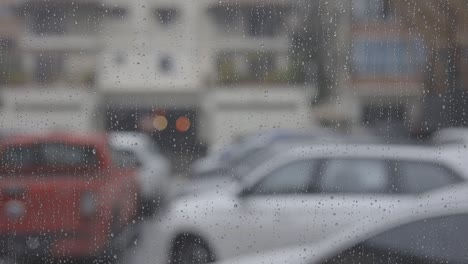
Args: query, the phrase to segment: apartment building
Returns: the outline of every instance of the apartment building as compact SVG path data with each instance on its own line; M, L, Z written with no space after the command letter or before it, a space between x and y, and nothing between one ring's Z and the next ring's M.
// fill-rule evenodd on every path
M132 91L140 91L180 90L187 91L217 84L274 81L280 80L281 75L287 71L289 46L288 24L290 23L292 1L225 1L221 2L212 0L192 1L127 1L105 0L106 6L116 14L104 23L103 36L108 39L103 50L102 71L99 75L99 85L105 91L120 90L132 86Z
M288 28L293 1L222 1L204 0L196 1L174 0L148 1L103 0L105 8L109 13L103 23L103 44L100 57L97 86L102 94L108 117L108 129L119 130L148 129L153 132L160 125L153 123L155 116L164 116L169 124L175 123L180 116L187 117L191 124L190 130L178 133L177 129L165 129L156 132L158 136L170 139L160 140L166 142L182 142L181 144L192 145L198 131L199 124L204 120L203 113L200 109L209 90L243 86L250 88L269 83L285 82L285 75L288 68L289 37Z

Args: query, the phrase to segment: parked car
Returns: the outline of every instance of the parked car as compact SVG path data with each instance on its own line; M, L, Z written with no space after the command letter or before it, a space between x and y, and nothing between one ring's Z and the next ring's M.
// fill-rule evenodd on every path
M229 169L246 160L248 156L261 149L273 143L288 141L299 141L316 140L322 138L329 137L333 134L331 131L327 131L315 129L312 131L304 130L282 129L273 129L259 132L254 132L238 135L229 146L217 147L222 150L215 151L206 157L195 161L194 162L191 167L191 172L192 178L200 178L214 170L225 169Z
M51 259L68 257L79 258L102 258L113 259L115 252L120 251L128 244L130 237L136 234L137 228L130 228L137 216L137 202L139 194L135 169L129 166L123 168L114 163L111 151L108 146L106 137L54 133L46 135L16 136L5 137L0 145L0 191L0 254L12 258L30 258Z
M160 217L158 237L160 243L155 248L160 256L166 256L161 263L169 259L174 263L185 263L180 256L191 256L197 252L205 252L201 256L208 256L207 260L220 260L242 254L302 243L309 243L321 240L334 233L365 217L371 217L378 212L391 215L397 208L407 206L421 197L442 188L465 182L468 176L467 165L464 161L465 156L457 152L442 152L437 148L417 146L367 144L340 144L314 144L298 146L279 152L245 176L239 183L222 192L216 189L197 197L183 197L170 205Z
M170 161L161 153L157 145L148 135L144 134L129 132L114 132L110 134L110 144L114 149L125 152L127 156L133 157L138 167L138 181L141 192L141 203L142 213L146 215L154 214L160 205L167 197L167 191L170 183L171 167Z
M420 264L449 263L466 263L468 256L468 238L466 234L468 227L468 202L467 198L468 190L465 185L458 194L452 188L445 196L445 201L433 197L417 203L421 206L421 210L402 210L395 214L388 215L377 221L364 220L329 238L319 243L307 244L261 252L247 256L242 256L221 262L220 264L255 264L259 263L280 264L353 263L416 263Z
M281 151L283 147L313 142L320 143L336 141L342 140L342 137L338 137L333 132L329 131L315 129L311 131L284 129L273 129L265 131L240 135L233 141L231 145L225 147L223 151L215 152L208 156L197 161L192 165L189 178L189 182L176 192L176 196L189 195L198 195L208 190L221 189L226 187L236 182L259 164L277 152Z
M194 170L189 178L189 182L175 192L176 196L189 195L197 196L206 191L215 189L221 190L237 182L250 171L267 159L279 152L291 147L312 144L318 145L323 144L328 145L332 143L363 144L368 144L385 143L385 139L374 135L354 136L339 136L333 133L325 134L325 131L316 131L313 133L301 131L287 130L274 130L269 133L243 135L235 140L222 156L225 159L213 159L213 157L206 159L202 171L199 167Z

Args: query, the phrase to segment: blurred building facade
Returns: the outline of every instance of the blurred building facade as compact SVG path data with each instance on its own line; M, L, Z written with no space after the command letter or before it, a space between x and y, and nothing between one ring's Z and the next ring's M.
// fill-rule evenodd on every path
M54 0L45 2L38 0L17 1L16 11L21 21L21 26L19 46L22 56L22 62L26 75L31 83L48 85L57 84L62 86L71 85L93 86L96 68L96 57L99 51L100 37L102 33L102 25L103 12L99 0L60 1Z
M450 0L435 30L440 39L450 40L431 44L431 28L423 26L436 21L436 4L382 0L319 1L291 0L256 1L233 0L224 1L206 0L195 1L171 0L152 1L102 0L86 0L72 1L8 0L1 3L0 18L6 21L0 31L3 84L14 84L67 87L93 87L103 99L101 111L114 116L116 111L123 113L123 117L115 119L106 126L127 129L140 126L145 120L135 117L135 108L151 114L171 109L196 118L197 106L206 93L213 89L234 87L277 86L319 88L318 96L313 100L315 112L326 125L362 126L377 126L383 123L395 123L412 131L422 114L432 112L419 102L429 86L437 87L432 91L443 91L446 69L453 68L447 61L459 61L457 68L462 72L464 55L463 12L454 12L455 8L465 8L462 3ZM460 43L458 60L450 60L451 43ZM463 74L458 74L456 87L466 86ZM411 8L419 8L423 18L414 16ZM427 54L431 47L437 47L438 52ZM461 26L451 28L453 23ZM456 21L450 20L452 13Z
M16 17L15 6L16 4L14 0L6 0L0 2L0 24L2 25L0 28L0 85L4 85L12 83L24 82L24 76L20 59L20 54L18 48L19 37L21 31L20 28L20 20Z
M224 85L231 83L285 82L290 44L288 26L294 15L291 11L294 1L273 1L266 3L262 1L217 1L209 0L197 1L193 3L181 0L171 1L126 1L106 0L105 2L112 14L104 22L104 44L101 69L98 82L101 89L108 91L126 90L128 86L134 86L133 90L149 91L154 90L189 90Z
M441 127L460 126L468 126L468 117L465 112L468 107L468 80L467 76L468 68L468 12L468 2L456 0L440 1L431 0L423 1L408 1L394 0L391 5L400 17L400 22L402 26L423 40L427 51L426 66L424 73L424 85L425 93L423 97L423 108L420 114L418 130L421 133L428 133Z
M103 43L97 75L97 88L103 96L103 104L107 113L107 127L112 130L148 129L157 135L164 142L182 142L187 145L193 145L189 138L197 138L198 130L196 124L206 123L207 116L201 109L207 94L214 89L245 87L249 90L256 85L271 86L280 83L286 84L287 80L285 75L288 69L289 42L288 25L294 14L290 13L294 1L274 1L266 3L262 1L220 1L206 0L201 1L167 0L154 2L145 0L136 1L106 0L104 4L108 13L103 24ZM169 124L174 123L179 116L187 116L192 122L192 128L183 134L171 133L167 129L163 131L155 131L152 119L160 114L167 118ZM291 89L285 85L284 89Z
M323 123L333 126L356 127L364 126L378 128L384 124L390 130L394 131L395 126L402 130L410 129L420 109L419 99L423 91L424 80L422 75L425 53L422 40L415 37L399 23L399 18L388 0L354 0L350 1L317 1L305 15L314 26L305 27L308 31L314 33L301 34L318 40L313 44L317 47L306 47L313 52L308 55L318 63L317 82L321 87L318 101L315 109Z

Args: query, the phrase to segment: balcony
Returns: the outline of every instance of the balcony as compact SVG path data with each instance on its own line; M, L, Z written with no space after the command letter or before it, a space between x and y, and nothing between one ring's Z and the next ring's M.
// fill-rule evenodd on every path
M232 50L255 51L261 50L274 52L276 51L280 52L287 51L289 46L289 42L288 38L284 37L261 37L253 38L251 37L245 38L241 36L218 36L218 38L212 38L216 39L207 43L210 47L219 50Z
M99 48L99 37L96 35L81 35L77 34L73 35L47 35L43 36L30 34L26 34L21 37L19 42L20 46L23 50L53 51L59 50L74 51L97 51Z

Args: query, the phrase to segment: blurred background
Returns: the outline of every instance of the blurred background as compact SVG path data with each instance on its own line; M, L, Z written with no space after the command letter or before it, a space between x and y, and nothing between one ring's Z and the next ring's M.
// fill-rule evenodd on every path
M297 0L263 1L259 0L213 1L81 0L75 1L3 0L0 5L0 81L1 129L5 131L72 130L141 131L150 134L173 159L185 156L192 160L209 150L227 144L236 134L266 128L282 127L297 128L325 126L349 133L364 130L377 131L391 137L401 136L406 139L426 136L441 127L466 125L465 73L468 62L466 21L464 1L414 1L386 0L312 1ZM184 161L176 161L175 166L183 166Z
M110 140L112 147L130 152L132 146L141 145L149 148L135 151L136 156L141 155L137 163L154 164L143 169L147 173L156 171L176 180L175 186L193 174L218 173L220 168L227 169L249 161L248 151L242 150L254 136L265 135L262 147L287 135L269 134L273 131L295 131L294 138L325 137L331 134L338 135L332 142L350 135L366 136L366 142L428 144L435 133L443 128L464 127L468 125L468 11L468 2L460 0L189 0L0 0L0 137L27 133L36 135L55 132L114 135ZM466 131L460 129L454 140L463 140L468 138ZM216 165L210 168L210 156ZM221 163L227 154L229 162Z

